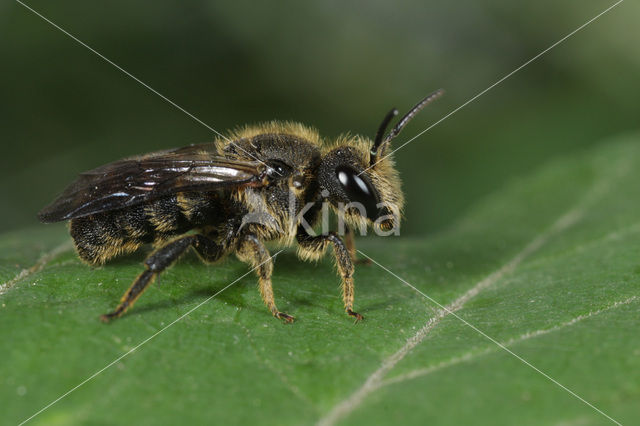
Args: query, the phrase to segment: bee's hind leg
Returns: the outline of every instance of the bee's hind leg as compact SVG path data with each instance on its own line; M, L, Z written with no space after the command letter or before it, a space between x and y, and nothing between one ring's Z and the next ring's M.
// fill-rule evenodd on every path
M262 298L265 304L275 317L283 320L288 323L294 321L294 317L279 311L275 303L271 280L273 268L273 261L267 249L255 234L246 234L239 239L236 253L239 259L252 265L256 270L259 280L259 287Z
M153 252L144 262L146 270L139 275L123 296L119 305L114 311L100 317L103 322L108 322L123 315L136 301L161 272L167 268L185 252L188 248L193 246L203 258L206 261L213 261L220 257L223 252L223 248L211 239L202 235L188 235L173 240Z

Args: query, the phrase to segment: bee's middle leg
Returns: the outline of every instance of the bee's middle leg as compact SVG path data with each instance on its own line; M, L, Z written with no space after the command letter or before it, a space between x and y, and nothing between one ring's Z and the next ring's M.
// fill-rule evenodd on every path
M160 273L172 264L176 260L190 247L194 247L205 261L213 261L220 257L223 253L223 247L219 245L214 241L207 237L202 235L188 235L173 240L153 252L144 262L146 269L136 279L123 296L117 308L112 312L101 316L102 322L107 322L123 315L127 309L129 309Z
M275 303L271 280L273 268L273 261L267 249L257 236L251 234L247 234L240 238L236 252L239 259L252 265L256 270L259 280L259 287L262 298L264 302L274 316L287 322L293 322L294 318L286 313L279 311Z

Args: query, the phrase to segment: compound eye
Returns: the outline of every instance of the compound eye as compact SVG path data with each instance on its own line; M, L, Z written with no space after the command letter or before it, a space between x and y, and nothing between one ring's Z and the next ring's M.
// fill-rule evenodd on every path
M335 169L337 178L348 197L350 202L359 203L366 211L366 215L369 219L374 220L378 217L379 210L377 206L379 199L378 193L369 181L365 175L359 176L357 170L345 165L339 166Z

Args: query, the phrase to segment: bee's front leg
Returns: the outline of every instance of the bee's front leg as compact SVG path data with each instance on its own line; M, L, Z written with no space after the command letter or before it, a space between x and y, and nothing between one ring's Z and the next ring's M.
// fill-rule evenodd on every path
M370 259L366 258L357 258L355 243L355 238L354 233L350 226L345 223L345 230L344 241L347 249L350 255L352 262L357 265L357 264L368 265L372 263Z
M272 258L263 243L253 234L246 234L239 239L236 254L240 260L250 264L255 268L259 279L259 289L264 302L274 316L287 322L293 322L294 317L279 311L275 303L271 280L273 268L273 263Z
M303 227L299 227L296 237L300 248L300 253L301 257L309 259L317 259L323 254L329 242L333 245L334 253L338 270L342 280L342 291L344 306L347 313L351 316L355 317L357 322L365 318L358 313L353 311L354 297L354 279L353 281L354 266L352 258L346 245L335 232L331 232L325 235L311 236Z

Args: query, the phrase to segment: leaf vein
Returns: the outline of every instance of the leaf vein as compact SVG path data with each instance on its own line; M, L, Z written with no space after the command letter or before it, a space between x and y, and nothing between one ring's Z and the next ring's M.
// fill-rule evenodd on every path
M22 270L12 279L0 285L0 295L5 294L10 289L18 283L32 275L43 270L50 261L60 254L70 250L72 246L69 241L66 241L50 251L42 255L34 265L28 268Z
M377 389L385 376L415 347L423 341L426 337L446 316L463 308L465 304L481 292L512 272L527 258L539 249L550 239L578 222L584 215L589 207L609 191L614 181L622 177L629 171L630 165L629 159L624 159L617 167L614 175L606 179L600 179L575 206L562 215L547 229L535 237L519 252L505 264L476 284L466 292L448 305L438 310L417 333L410 337L400 349L384 360L379 368L373 372L357 390L335 406L324 416L316 424L324 426L332 425L356 409L370 393Z
M472 360L496 351L501 348L495 346L490 346L480 351L471 351L464 354L428 367L417 369L401 375L382 381L378 384L377 389L398 383L424 376L447 367ZM626 299L615 302L600 309L583 314L564 322L549 328L532 331L524 333L517 337L508 340L502 343L505 346L512 346L518 343L547 334L564 329L582 321L601 314L621 306L630 304L638 298L635 295Z

